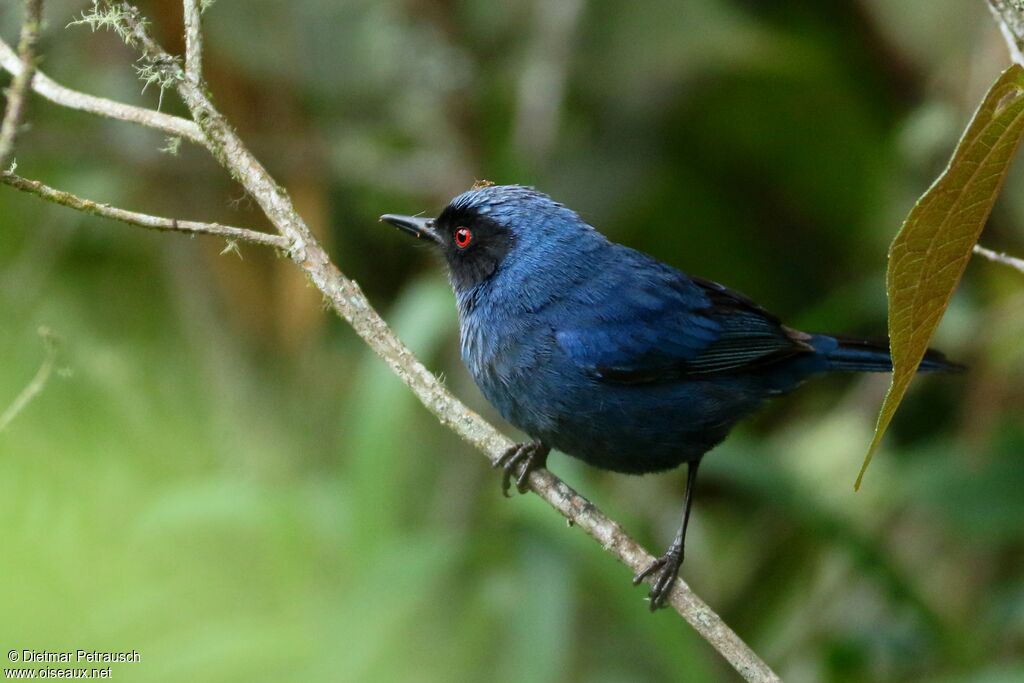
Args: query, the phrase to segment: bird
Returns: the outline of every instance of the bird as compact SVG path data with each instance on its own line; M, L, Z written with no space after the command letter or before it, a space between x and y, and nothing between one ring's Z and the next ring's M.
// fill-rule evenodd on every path
M649 605L652 612L666 604L681 567L699 465L706 454L724 439L734 425L772 398L791 392L811 376L832 372L879 372L892 370L888 344L833 335L805 333L789 327L752 300L716 282L686 274L646 254L610 240L567 207L533 188L517 185L478 184L452 199L436 217L384 214L380 220L428 243L443 256L459 314L461 357L483 395L505 419L531 439L509 448L496 462L503 469L502 490L507 497L514 478L518 492L526 493L531 472L544 467L553 448L601 469L638 476L688 465L680 526L667 550L632 578L634 585L650 580ZM919 367L923 371L956 370L960 367L930 349Z

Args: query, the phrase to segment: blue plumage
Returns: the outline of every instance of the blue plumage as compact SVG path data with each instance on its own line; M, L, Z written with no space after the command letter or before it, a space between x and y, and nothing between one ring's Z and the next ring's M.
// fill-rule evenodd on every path
M437 244L446 257L459 311L463 359L481 390L503 417L536 440L507 454L505 488L513 475L522 491L530 470L545 464L548 449L553 447L603 469L636 474L671 469L685 462L690 464L683 525L668 553L636 579L653 575L652 609L663 604L682 559L692 488L700 458L726 436L731 427L769 398L790 391L814 374L830 371L884 371L892 368L886 345L794 331L752 301L715 283L688 276L642 253L610 241L580 219L576 213L536 191L518 186L490 186L471 190L455 198L436 219L384 216L386 221ZM927 370L953 367L933 352L921 367Z

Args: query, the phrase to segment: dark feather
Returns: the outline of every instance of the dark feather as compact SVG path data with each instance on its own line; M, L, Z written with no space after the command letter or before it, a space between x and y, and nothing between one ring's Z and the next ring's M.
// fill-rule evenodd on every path
M732 372L813 351L800 337L783 326L778 319L745 297L714 282L688 278L637 252L623 249L628 259L640 261L636 271L656 269L657 276L617 281L607 287L608 303L601 309L600 320L587 320L587 311L574 311L572 327L556 330L556 337L561 347L594 378L609 382L635 384L677 380L687 376ZM593 280L603 280L598 274Z

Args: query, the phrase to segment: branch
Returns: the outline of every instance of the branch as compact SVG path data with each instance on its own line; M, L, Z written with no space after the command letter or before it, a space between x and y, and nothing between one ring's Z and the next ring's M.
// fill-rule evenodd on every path
M42 72L37 70L32 81L32 89L47 100L64 107L87 112L108 118L134 123L186 139L201 146L205 145L205 140L199 127L192 121L152 110L82 93L65 87L52 80ZM10 47L0 38L0 66L16 77L23 72L22 62Z
M988 0L989 9L998 25L1006 43L1012 61L1024 67L1024 4L1019 0ZM1001 263L1024 273L1024 260L991 250L976 244L973 248L974 253L993 262Z
M163 76L162 82L174 85L201 131L197 138L254 199L289 246L286 253L318 289L338 315L345 319L439 421L485 454L492 463L513 443L451 394L391 331L353 280L349 280L337 268L296 211L289 196L247 148L212 102L201 83L186 76L186 70L151 38L136 7L106 0L106 6L119 11L132 43L141 49L144 59ZM649 565L653 557L596 507L547 470L533 471L528 482L533 491L575 525L599 542L603 548L636 573ZM668 603L748 681L769 682L780 679L684 582L678 578Z
M995 19L1006 42L1012 61L1024 67L1024 7L1019 0L988 0L989 8Z
M203 44L201 30L201 0L183 0L186 51L185 62L186 76L197 83L202 82L202 60Z
M35 69L34 49L39 35L42 0L24 0L24 16L20 36L17 59L21 67L20 71L14 78L7 92L7 106L0 129L0 169L5 168L12 151L25 106L26 93L32 80Z
M274 247L286 252L290 244L286 238L243 228L157 217L121 209L79 197L69 193L55 189L37 181L24 178L9 172L0 172L0 182L48 201L86 213L107 218L138 227L160 231L210 235L230 240Z
M48 328L40 326L38 333L42 337L46 353L44 360L34 376L8 407L0 416L0 433L24 410L27 405L43 391L56 365L57 351L56 339Z
M973 249L974 253L990 261L1003 264L1024 273L1024 259L1017 258L1002 252L998 252L986 248L976 244Z

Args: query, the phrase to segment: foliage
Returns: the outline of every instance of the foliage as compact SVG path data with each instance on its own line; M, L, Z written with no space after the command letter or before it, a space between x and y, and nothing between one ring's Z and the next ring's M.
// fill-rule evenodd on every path
M912 380L958 284L1005 180L1024 134L1024 69L1015 64L1005 71L989 90L960 141L949 166L914 206L890 248L887 287L889 302L889 335L894 365L892 381L880 413L874 435L855 485L859 489L866 470Z

